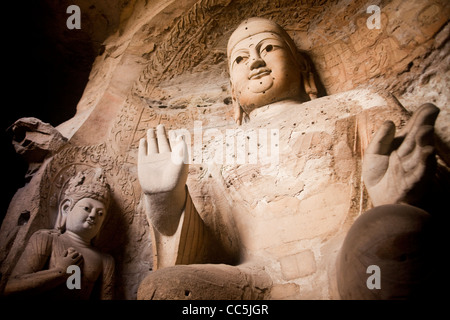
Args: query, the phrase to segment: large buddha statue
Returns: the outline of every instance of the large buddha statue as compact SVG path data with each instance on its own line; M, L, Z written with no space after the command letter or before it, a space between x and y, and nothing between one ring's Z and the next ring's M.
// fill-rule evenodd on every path
M440 109L431 104L424 104L411 118L399 109L395 121L385 121L368 144L373 128L369 126L389 119L383 115L394 113L391 106L361 98L362 90L319 99L313 69L304 55L300 53L286 31L268 19L252 18L242 22L229 39L227 50L235 121L246 131L272 127L279 136L279 162L255 167L241 166L228 174L241 174L246 186L223 194L230 207L240 241L241 255L237 265L226 264L220 242L195 209L186 184L188 174L187 147L182 137L169 141L163 126L148 130L146 139L139 141L138 174L146 210L153 232L155 247L155 269L140 285L137 299L255 299L276 297L270 290L277 285L292 284L300 288L297 297L314 299L318 297L302 293L303 288L316 287L315 291L326 290L320 297L351 299L382 298L408 298L420 295L432 269L427 263L427 249L430 245L431 216L425 209L436 165L433 143L433 128ZM361 174L374 209L359 213L353 189L361 180ZM381 289L374 291L367 287L367 267L377 265L381 270ZM324 244L320 252L314 252L307 246ZM396 127L401 123L407 124L396 134ZM335 295L330 293L333 283L337 287ZM358 142L359 148L350 145L349 140Z
M115 263L112 256L101 252L92 245L96 237L98 237L107 215L111 197L110 188L103 173L101 168L92 168L80 172L69 180L59 202L58 218L54 229L42 229L34 233L29 240L9 279L5 289L5 295L9 298L17 298L32 297L36 299L113 299ZM71 281L72 273L80 279ZM76 273L77 266L80 272Z

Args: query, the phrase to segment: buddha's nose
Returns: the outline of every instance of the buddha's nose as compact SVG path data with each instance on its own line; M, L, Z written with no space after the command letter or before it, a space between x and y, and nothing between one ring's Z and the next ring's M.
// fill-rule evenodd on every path
M251 61L250 66L250 70L256 69L259 68L264 67L266 66L265 62L262 58L258 57L260 58L256 58Z
M255 50L251 50L253 51L250 54L250 70L253 70L258 68L265 67L266 65L265 61L261 58L260 54Z

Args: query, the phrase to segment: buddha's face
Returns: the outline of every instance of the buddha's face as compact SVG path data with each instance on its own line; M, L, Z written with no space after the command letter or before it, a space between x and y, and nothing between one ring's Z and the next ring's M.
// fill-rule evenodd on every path
M66 230L70 231L89 241L97 235L102 225L106 215L106 209L104 203L98 200L91 198L82 198L70 209L68 209L66 224Z
M243 39L236 44L229 55L230 76L234 98L238 100L238 103L248 115L254 109L277 101L289 99L297 99L301 94L301 75L297 64L287 44L280 36L275 33L267 32L261 32Z

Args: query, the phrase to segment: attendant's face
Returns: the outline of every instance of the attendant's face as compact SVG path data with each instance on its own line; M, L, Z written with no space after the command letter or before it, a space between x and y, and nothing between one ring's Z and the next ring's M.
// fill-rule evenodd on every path
M301 96L301 75L297 64L287 44L281 37L274 33L266 32L262 32L239 41L231 51L229 64L230 68L230 78L234 97L247 114L256 108L278 101L289 99L295 99Z
M89 241L96 236L100 229L106 216L106 209L104 203L98 200L90 198L83 198L77 202L67 214L66 223L66 230L70 231Z

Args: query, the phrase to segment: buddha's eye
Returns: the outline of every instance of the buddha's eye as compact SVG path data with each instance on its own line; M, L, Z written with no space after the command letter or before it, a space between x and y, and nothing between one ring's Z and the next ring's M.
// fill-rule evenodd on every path
M240 64L244 59L242 56L238 56L235 60L236 65L237 64Z
M261 50L261 53L266 54L267 52L271 52L274 48L273 45L270 44L266 46Z
M102 216L103 215L103 211L98 211L97 214L98 216Z
M88 206L84 206L83 209L88 212L90 211L90 208Z
M267 45L264 50L267 52L269 52L273 50L273 46L271 45Z

